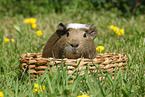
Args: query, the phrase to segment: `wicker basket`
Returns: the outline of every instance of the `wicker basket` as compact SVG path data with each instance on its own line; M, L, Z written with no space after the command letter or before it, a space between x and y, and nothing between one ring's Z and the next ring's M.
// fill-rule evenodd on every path
M93 64L97 64L97 67L104 73L108 72L113 74L115 70L115 67L117 67L116 71L117 69L118 71L120 67L122 71L122 72L127 69L127 61L126 63L127 58L125 54L111 53L97 54L96 58L94 59L79 58L77 59L69 59L65 58L62 60L63 59L49 58L42 58L42 53L29 53L25 54L22 54L20 57L20 67L23 72L25 71L27 73L29 72L33 77L37 77L38 75L42 75L45 71L45 69L47 69L49 74L51 67L54 66L52 67L56 68L56 63L58 67L62 64L62 63L66 65L63 67L67 67L68 73L69 74L73 72L77 67L78 71L80 71L82 72L78 74L84 75L83 69L85 69L88 65L89 67L89 71L96 72L96 65ZM79 66L78 64L79 62ZM49 68L48 66L49 64Z

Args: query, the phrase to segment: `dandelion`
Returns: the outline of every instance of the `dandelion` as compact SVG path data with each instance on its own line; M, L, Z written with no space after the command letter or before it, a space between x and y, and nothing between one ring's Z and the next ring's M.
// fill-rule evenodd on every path
M36 24L32 24L32 28L35 29L37 28L37 25Z
M114 27L112 24L110 27L111 31L113 28L113 30L118 36L123 35L124 35L124 29L119 29L118 27Z
M110 27L110 30L113 30L114 28L114 26L112 24Z
M39 85L35 83L34 86L34 87L39 89Z
M118 31L116 34L119 36L121 36L121 33Z
M38 90L39 89L33 89L33 92L36 94Z
M34 24L38 21L34 18L30 18L30 23L32 24Z
M25 24L29 24L30 23L30 19L25 19L24 22Z
M84 95L80 95L76 97L90 97L86 95L86 94Z
M120 29L118 27L114 27L113 31L117 33L117 31Z
M124 29L120 29L119 33L121 33L121 35L124 35Z
M43 89L40 85L40 89L43 95L43 91L41 90L45 90L45 85L43 85ZM38 92L39 92L39 91L38 90Z
M34 86L33 92L36 94L36 93L40 93L40 90L43 95L43 90L45 90L45 86L44 84L42 88L41 85L35 83Z
M117 32L116 33L118 36L123 35L124 35L124 29L121 29Z
M96 48L96 49L98 52L102 52L105 48L103 46L99 46L97 47Z
M42 31L36 31L37 36L39 36L43 35Z
M0 92L0 97L4 97L2 92Z
M13 39L10 40L13 42L15 42L15 40Z
M34 18L29 18L31 19L26 19L25 18L24 23L29 24L29 23L34 24L38 21Z
M43 89L45 90L45 85L43 85Z
M5 44L6 43L10 41L9 39L5 37L4 40Z

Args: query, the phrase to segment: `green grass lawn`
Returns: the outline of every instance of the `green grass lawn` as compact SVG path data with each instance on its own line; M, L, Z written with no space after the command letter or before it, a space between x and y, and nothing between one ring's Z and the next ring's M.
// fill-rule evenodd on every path
M17 16L13 17L1 16L0 23L0 68L0 91L2 91L5 97L47 97L45 96L52 97L76 97L80 95L86 94L91 97L114 97L118 96L133 97L140 97L145 95L145 35L145 15L141 15L136 17L132 16L127 18L118 16L114 13L107 12L103 13L99 12L94 13L88 12L76 14L70 13L55 14L45 15L38 15L33 18L37 18L37 29L32 29L30 24L24 24L23 20L30 17ZM95 40L96 47L100 45L104 46L105 50L101 53L125 53L128 59L127 62L128 69L123 73L119 72L115 74L114 80L111 79L111 74L106 74L104 82L97 81L97 75L93 77L94 79L94 83L92 83L90 78L86 72L84 76L78 76L72 83L68 83L68 75L66 75L66 70L60 73L58 72L56 73L52 70L50 75L45 74L35 82L30 81L31 76L21 75L19 65L19 58L21 54L29 52L30 53L35 53L40 52L41 54L44 45L47 41L50 36L54 33L57 27L60 22L71 23L83 23L85 24L92 23L96 26L98 30L98 34ZM116 35L113 31L109 29L110 25L116 26L125 30L125 35L121 36ZM37 83L42 86L45 85L45 90L41 93L33 93L34 84ZM6 43L4 41L4 37L11 38L15 39L15 42L10 41ZM39 37L35 33L39 30L43 31L43 35ZM88 83L82 81L87 81Z

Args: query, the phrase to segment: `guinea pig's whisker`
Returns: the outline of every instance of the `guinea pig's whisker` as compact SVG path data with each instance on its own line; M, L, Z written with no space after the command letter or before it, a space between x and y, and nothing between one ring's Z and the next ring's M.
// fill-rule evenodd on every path
M65 55L66 54L66 50L64 49L62 54Z
M73 51L71 49L70 47L65 47L64 52L66 54L68 54Z

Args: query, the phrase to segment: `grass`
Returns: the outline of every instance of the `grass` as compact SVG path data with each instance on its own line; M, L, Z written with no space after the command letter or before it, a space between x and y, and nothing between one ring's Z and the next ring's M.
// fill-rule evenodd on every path
M105 12L106 13L100 12L87 12L83 13L76 14L70 13L55 14L47 15L38 15L33 18L37 18L37 24L38 26L36 30L31 29L31 25L23 23L23 20L28 17L19 16L11 17L3 16L0 23L0 68L0 91L2 91L5 97L38 97L36 96L44 97L48 96L49 97L75 97L78 95L86 94L92 97L109 97L113 96L114 97L118 96L133 97L140 97L145 95L145 51L145 16L141 15L136 17L133 16L128 18L122 17L118 17L115 13ZM87 73L87 69L83 77L81 76L76 77L73 83L67 83L68 81L69 75L65 75L67 71L65 69L61 73L59 68L55 74L52 69L50 75L44 73L44 75L35 82L41 85L45 85L46 89L43 92L43 94L33 94L34 82L30 82L31 75L25 76L26 75L21 76L19 65L19 59L20 55L27 52L32 53L42 52L43 47L46 42L50 36L54 33L57 27L60 22L70 23L72 22L83 23L87 24L88 23L93 23L97 27L98 31L98 35L95 41L96 47L100 45L104 46L105 50L101 53L125 53L128 58L128 63L127 61L128 69L123 73L119 72L115 74L114 80L111 79L111 74L107 74L104 81L100 82L97 78L97 74L92 77L94 83L92 83L90 78ZM112 31L109 28L110 25L114 25L120 28L125 28L125 36L118 36ZM16 42L12 43L13 42L4 43L4 37L10 38L14 38ZM37 29L43 31L43 36L38 37L36 34ZM81 84L80 81L86 81L89 83L82 82Z

